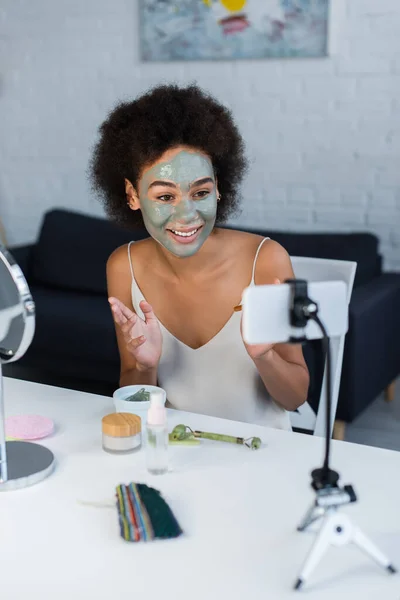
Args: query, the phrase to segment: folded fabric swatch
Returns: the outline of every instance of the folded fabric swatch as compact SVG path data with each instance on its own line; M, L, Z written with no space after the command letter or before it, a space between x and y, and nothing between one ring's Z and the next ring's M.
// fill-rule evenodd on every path
M143 484L130 483L129 485L122 484L116 487L117 506L121 536L124 540L133 542L144 541L151 541L155 539L167 539L179 537L183 532L178 523L170 508L163 498L158 490Z

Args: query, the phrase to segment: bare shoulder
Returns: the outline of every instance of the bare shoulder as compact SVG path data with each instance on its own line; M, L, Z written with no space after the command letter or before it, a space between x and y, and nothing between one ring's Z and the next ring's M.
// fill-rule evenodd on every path
M132 260L138 258L142 258L147 255L150 243L148 239L144 239L130 244L125 244L115 249L109 257L107 263L107 272L117 272L120 274L125 274L130 271L129 256L130 255Z
M274 240L267 238L260 250L259 257L261 261L271 260L275 263L279 263L284 264L290 259L289 255L285 248L280 244Z
M287 279L292 278L294 275L290 257L285 248L277 242L271 239L267 239L260 250L256 265L255 278L255 282L258 284L274 283L277 278L282 282Z
M273 240L254 233L244 231L229 229L219 229L218 232L223 242L231 244L235 251L241 250L241 251L245 250L254 255L262 241L263 243L259 255L259 260L267 260L272 258L275 260L287 260L288 255L285 249L278 243Z
M132 276L130 266L129 255L131 256L132 264L140 263L142 259L138 260L138 255L146 252L145 240L141 240L130 244L126 244L117 248L108 258L106 270L107 286L108 296L117 298L131 310L135 310L132 304L132 294L131 290L132 282Z
M107 261L107 272L114 271L119 271L123 270L128 262L128 244L119 247L112 252Z
M293 277L293 272L290 258L287 252L283 246L277 242L271 239L266 239L259 235L253 233L235 230L225 229L220 229L219 231L224 243L228 243L235 253L239 252L250 260L254 260L257 250L263 241L257 258L255 279L257 284L262 284L271 283L277 279L282 280Z
M234 229L218 228L217 230L220 241L224 243L229 245L236 253L239 249L241 251L245 250L251 252L260 244L264 237L253 233L238 230Z

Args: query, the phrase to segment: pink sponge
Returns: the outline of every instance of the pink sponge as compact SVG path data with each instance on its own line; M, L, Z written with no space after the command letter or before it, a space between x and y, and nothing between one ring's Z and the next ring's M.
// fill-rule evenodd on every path
M54 422L49 418L36 415L17 415L6 418L5 423L5 427L6 437L19 440L34 440L43 438L53 433L54 429Z

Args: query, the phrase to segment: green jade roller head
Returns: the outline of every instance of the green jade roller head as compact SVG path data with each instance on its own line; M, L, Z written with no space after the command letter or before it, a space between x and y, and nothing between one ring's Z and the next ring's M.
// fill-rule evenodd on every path
M260 438L256 437L245 439L244 438L214 433L210 433L199 431L194 431L189 427L180 423L173 430L169 436L169 440L171 444L182 445L195 445L199 443L198 438L243 445L251 449L255 450L260 448L262 443Z

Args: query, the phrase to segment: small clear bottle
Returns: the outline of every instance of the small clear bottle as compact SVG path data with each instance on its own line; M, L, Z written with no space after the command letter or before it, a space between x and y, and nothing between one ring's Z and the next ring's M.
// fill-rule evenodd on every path
M146 458L147 468L150 473L156 475L165 474L168 470L168 443L169 439L165 404L166 398L166 393L162 390L151 391L150 400L150 407L147 414L146 437Z

